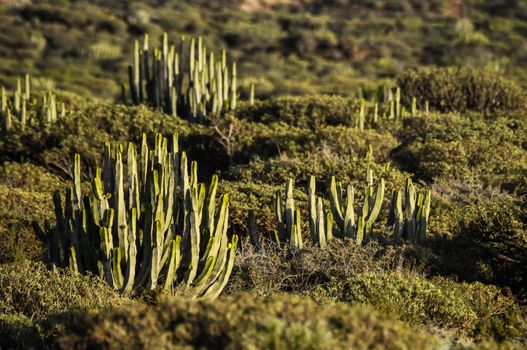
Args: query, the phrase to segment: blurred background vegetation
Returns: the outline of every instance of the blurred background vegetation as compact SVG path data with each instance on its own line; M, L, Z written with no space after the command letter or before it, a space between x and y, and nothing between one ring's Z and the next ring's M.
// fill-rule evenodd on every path
M149 32L155 46L165 30L173 38L183 35L203 36L207 46L226 49L238 61L242 87L254 82L259 97L295 94L332 93L342 95L353 95L361 88L367 88L385 80L394 78L405 69L423 65L450 66L466 66L494 71L516 80L523 86L527 86L527 67L523 64L527 59L527 3L519 0L428 0L371 0L255 1L251 0L193 1L162 0L124 1L78 1L2 0L0 4L0 85L13 85L13 76L26 73L42 77L38 82L41 86L71 91L85 96L109 99L118 97L120 90L118 82L126 79L126 65L131 56L131 40Z

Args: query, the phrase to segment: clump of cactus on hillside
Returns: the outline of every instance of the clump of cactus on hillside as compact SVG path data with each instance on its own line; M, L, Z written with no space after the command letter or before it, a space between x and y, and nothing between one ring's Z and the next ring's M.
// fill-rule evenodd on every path
M382 178L375 184L372 171L368 169L361 203L357 207L355 201L355 187L350 182L344 191L342 183L331 177L327 199L316 194L316 180L314 176L310 176L307 188L307 214L309 230L313 244L323 248L335 237L346 237L352 239L357 245L361 245L365 237L373 233L373 227L378 221L385 195L385 182ZM393 200L389 210L387 226L393 227L393 239L396 243L402 239L418 244L424 243L426 236L426 228L430 212L431 190L420 194L408 178L405 190L397 190L393 192ZM302 213L300 209L296 208L293 193L294 184L292 179L288 179L285 188L285 197L279 189L275 197L275 215L277 227L275 237L278 244L286 243L298 249L302 249L304 245L302 234ZM250 230L253 242L259 242L254 238L256 231L254 227Z
M238 101L238 91L236 62L228 63L226 50L222 50L219 55L205 46L201 37L188 39L181 37L179 41L173 45L169 44L168 35L164 33L162 39L162 47L151 49L148 35L145 35L141 48L138 40L134 40L133 57L133 63L128 67L129 83L128 91L123 84L123 99L126 103L129 98L134 105L145 103L170 115L196 119L219 114L225 111L232 111L236 109ZM254 86L251 86L251 101L254 101Z
M80 273L90 272L101 276L109 285L125 294L146 290L165 289L189 298L215 298L220 294L227 282L232 271L238 236L228 237L229 195L224 194L217 198L218 177L214 176L207 191L205 184L198 182L197 162L192 162L189 169L186 153L178 148L178 134L173 134L170 140L157 133L154 148L150 149L144 134L139 152L131 142L125 150L121 144L113 149L108 141L104 146L104 168L97 168L91 183L91 194L83 194L81 181L80 156L76 154L73 165L74 185L66 190L64 202L58 192L54 196L56 219L56 226L52 228L48 223L39 233L48 243L49 260L53 266L67 267Z
M34 95L31 88L31 77L26 74L23 80L17 79L16 89L10 94L4 87L0 87L0 130L7 131L24 129L28 126L34 126L53 123L66 115L65 103L57 103L55 95L50 91L39 97Z

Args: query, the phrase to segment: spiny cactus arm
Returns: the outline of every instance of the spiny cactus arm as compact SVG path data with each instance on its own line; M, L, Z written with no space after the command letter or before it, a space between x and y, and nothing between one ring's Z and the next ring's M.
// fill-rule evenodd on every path
M208 191L206 204L207 208L203 222L210 236L214 234L214 224L215 226L214 217L216 205L216 197L218 181L218 175L213 175L210 186Z
M192 83L194 78L195 60L196 62L195 53L195 47L196 43L195 42L195 38L191 38L190 48L189 59L189 78Z
M134 40L133 59L133 65L129 68L130 86L130 90L132 98L134 104L138 104L142 101L139 96L140 86L140 61L139 42L136 40Z
M122 156L121 150L116 152L116 158L114 164L114 174L115 174L113 187L115 190L113 200L114 201L115 215L114 230L113 235L118 237L119 247L119 253L122 257L124 262L127 262L128 258L128 225L126 217L126 213L127 209L125 205L124 180Z
M223 74L223 89L222 89L224 96L223 95L224 105L227 106L228 106L229 102L229 86L230 86L229 82L230 78L229 73L229 68L230 67L226 66L222 68Z
M176 236L176 239L172 239L169 243L169 251L170 253L168 267L165 281L164 285L164 289L167 290L172 286L176 277L176 272L179 267L181 261L180 254L180 248L181 236Z
M325 231L326 231L327 242L331 241L333 238L333 216L331 212L332 211L327 211L326 216L326 227Z
M11 108L7 108L7 111L5 121L5 129L8 131L12 129L13 125L13 120L12 113L10 109Z
M293 181L290 177L286 183L285 194L286 192L285 205L285 214L286 234L289 239L293 234L293 230L295 210L293 191ZM287 239L283 239L284 242Z
M426 214L425 217L428 222L429 215L430 213L431 199L431 192L432 191L428 190L426 195L424 203L425 211Z
M407 238L411 241L415 241L416 227L416 213L417 209L416 204L416 197L417 197L415 189L410 178L408 178L405 190L404 212L406 224L405 226L406 228Z
M111 253L113 249L112 245L112 241L109 235L109 230L105 227L100 227L100 255L101 259L100 259L102 266L102 273L105 280L111 287L115 287L114 284L113 274L112 267Z
M255 100L255 87L254 83L251 83L250 88L250 96L249 100L250 106L254 106Z
M56 262L59 267L65 267L66 262L61 259L61 256L67 256L66 247L67 247L65 238L66 232L64 210L63 212L61 197L59 191L55 191L53 194L54 211L56 222L56 236L59 254L58 259Z
M206 192L206 187L204 183L202 183L198 185L198 222L201 225L203 217L204 211L203 209L205 204Z
M77 264L77 260L76 251L74 247L70 247L69 252L69 266L70 270L74 272L79 273L79 269Z
M213 235L211 235L204 254L200 261L200 268L203 266L209 257L214 257L217 259L219 250L222 242L223 235L226 235L226 230L228 226L228 216L229 194L223 194L220 198L221 205L218 217L216 226L213 230Z
M128 245L128 259L126 265L125 273L121 291L122 293L127 294L131 292L133 288L135 277L136 270L137 248L137 226L136 228L137 220L137 212L136 208L131 208L129 216Z
M430 208L430 203L431 191L427 191L426 196L423 196L423 200L419 207L417 217L417 231L418 243L423 244L426 239L426 229L428 221L429 214Z
M354 199L354 187L350 184L348 184L346 194L346 209L344 221L344 228L343 232L345 236L350 237L353 233L355 225Z
M27 123L27 100L25 96L25 94L23 94L22 103L22 107L20 121L21 126L22 130L24 130Z
M185 278L185 284L190 287L196 276L198 268L199 260L200 234L200 226L198 220L198 196L197 189L195 186L192 190L192 208L190 214L190 236L189 245L190 255L187 268L188 268Z
M339 195L337 189L337 184L334 176L331 177L330 192L330 204L332 213L335 220L338 226L339 227L344 228L344 219L342 213L342 208L341 201L342 197L339 198Z
M370 206L369 211L369 212L366 218L366 222L370 224L370 225L374 223L378 216L380 212L382 204L382 202L384 198L385 184L384 179L380 179L380 181L377 187L374 198L373 205Z
M275 194L275 222L276 220L278 238L277 242L280 242L285 240L283 239L286 235L284 225L285 225L284 220L284 206L282 198L281 191L277 190Z
M1 87L0 90L0 112L6 112L6 111L8 107L7 100L7 96L6 91L4 87Z
M295 226L293 230L295 238L295 244L299 249L303 249L302 230L301 213L300 209L296 209L295 212Z
M325 221L324 212L323 201L321 197L318 197L317 202L317 237L316 242L321 248L325 248L327 244L326 234L325 229Z
M360 216L358 220L357 229L356 240L356 244L360 246L362 243L364 237L365 229L365 221L363 216Z
M154 230L153 211L152 204L148 202L149 203L143 203L142 208L142 215L145 219L144 222L142 240L142 263L140 269L134 282L134 291L139 289L144 285L146 280L149 275L151 269L152 253L152 245Z
M237 80L236 63L234 62L232 66L231 87L231 97L230 106L231 112L235 110L237 106Z
M74 157L73 168L73 208L74 212L79 211L82 207L82 195L81 180L80 159L80 155L76 153Z
M294 222L290 239L291 245L292 246L296 248L301 249L303 248L303 242L301 233L302 227L301 218L301 214L300 209L296 209L295 212Z
M234 260L236 252L236 248L238 243L238 236L234 234L231 241L228 245L227 250L226 266L222 269L222 273L218 278L206 291L203 295L203 298L207 299L212 300L216 298L220 295L228 281L232 272L234 264Z
M124 281L122 280L124 280L121 269L122 258L120 249L121 248L117 247L113 249L112 256L112 269L114 281L114 288L119 289L121 289L123 285Z
M316 192L316 182L314 176L310 176L308 188L308 202L309 224L311 236L313 241L316 242L317 233L316 231L317 223L316 225L317 215Z
M154 227L153 238L154 238L152 247L150 267L149 280L147 284L147 289L152 290L156 289L158 283L159 275L162 267L160 263L161 262L162 246L162 224L160 220L156 220Z
M127 209L130 210L135 208L136 214L140 212L140 205L141 201L140 196L141 196L140 189L139 175L137 159L137 152L133 144L134 143L129 143L127 152L128 170L128 205Z

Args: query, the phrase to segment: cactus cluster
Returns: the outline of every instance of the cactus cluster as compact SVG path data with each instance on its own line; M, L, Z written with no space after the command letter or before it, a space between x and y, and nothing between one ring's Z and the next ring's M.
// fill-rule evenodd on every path
M396 190L393 192L388 221L388 225L393 227L393 236L395 241L399 241L402 238L417 244L423 243L426 238L426 228L428 221L430 211L431 195L430 189L424 193L418 193L410 178L408 179L404 190Z
M233 265L238 236L228 237L229 195L224 194L217 198L218 177L214 176L208 189L198 181L197 162L192 162L189 169L186 153L179 150L177 132L169 140L160 134L156 135L154 148L150 149L144 134L139 153L133 143L128 144L126 151L122 145L112 148L108 141L104 146L104 168L97 168L91 183L91 193L83 195L81 181L80 156L76 155L73 163L74 185L66 190L64 203L59 192L54 194L56 226L52 228L47 222L45 230L40 230L40 234L48 243L49 260L53 266L68 267L80 273L89 272L100 275L109 285L125 294L162 288L189 298L215 298L221 293L229 278Z
M416 97L411 97L411 105L405 106L402 101L401 90L399 87L391 87L385 84L376 93L374 97L368 102L363 98L358 99L356 112L354 114L351 122L352 126L361 130L369 126L375 125L381 120L395 121L406 117L410 115L414 116L420 113L429 114L429 102L425 101L420 112Z
M57 103L55 95L50 91L42 95L40 98L32 94L31 83L31 77L26 74L23 80L17 79L16 89L10 95L4 87L0 87L0 130L9 131L15 129L25 129L27 125L31 126L55 122L59 118L63 118L66 114L65 103Z
M354 205L354 198L355 190L352 184L348 185L345 194L341 183L332 176L329 194L329 209L325 207L325 199L316 195L316 180L314 176L310 176L307 191L309 229L313 243L323 248L334 236L354 238L358 245L362 244L364 235L372 232L372 226L379 214L384 196L384 179L380 180L375 190L372 171L368 169L363 204L356 209ZM300 249L303 247L302 232L302 214L300 209L295 209L293 194L293 179L288 179L285 189L285 201L282 197L281 191L277 191L275 197L275 214L277 226L277 242L283 242L288 241L290 245Z
M129 94L132 103L137 104L146 103L173 116L199 119L226 111L235 110L237 106L238 92L236 63L228 63L226 50L222 50L219 56L212 50L208 50L201 37L187 39L183 37L173 45L169 45L168 35L164 33L162 39L162 47L151 50L148 35L145 35L141 48L138 40L134 40L133 57L133 63L128 67L129 85L129 93L123 84L123 100L127 103ZM251 86L251 101L254 101L254 86Z
M385 192L385 181L381 178L375 185L372 171L368 169L362 202L355 206L355 187L351 184L347 184L345 192L341 182L336 181L335 177L331 177L327 200L316 195L316 180L314 176L310 176L307 189L307 213L310 234L314 244L324 248L333 237L345 237L353 239L357 245L361 245L365 236L373 232L373 227L376 222L381 210ZM399 190L394 192L388 220L388 226L394 226L393 241L398 241L403 238L417 244L423 243L426 237L426 228L430 211L431 192L419 193L409 178L404 192ZM299 249L303 248L302 229L302 214L300 210L295 208L293 193L293 179L287 179L284 199L281 191L276 191L275 202L275 214L277 227L275 240L279 243L287 242L291 246ZM251 236L255 236L255 228L252 228ZM324 203L330 203L327 208Z

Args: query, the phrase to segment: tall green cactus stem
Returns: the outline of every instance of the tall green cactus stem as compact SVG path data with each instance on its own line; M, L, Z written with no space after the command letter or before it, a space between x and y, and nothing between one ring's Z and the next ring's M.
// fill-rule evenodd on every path
M293 194L294 186L292 179L288 179L285 188L285 201L283 198L280 190L277 191L275 195L275 216L277 227L278 238L277 242L288 242L292 246L299 249L303 248L303 243L301 231L302 227L300 211L295 209L294 196Z
M316 181L315 177L311 175L309 179L308 190L308 206L309 226L313 242L318 243L317 224L317 209L316 186Z
M393 227L393 237L394 241L398 241L403 238L413 243L422 244L426 239L426 229L430 213L431 193L429 190L424 193L418 193L410 178L408 178L405 187L404 192L400 190L394 191L388 219L388 225Z
M102 276L109 285L126 295L144 289L162 288L180 293L189 298L213 298L220 294L231 273L238 239L236 235L228 238L228 194L219 197L219 209L216 205L218 178L213 176L208 192L204 184L198 182L197 163L193 162L189 169L185 152L179 150L177 133L168 139L157 133L153 149L149 149L145 134L142 139L140 154L130 142L123 157L124 149L121 145L112 148L109 142L104 145L104 164L102 169L98 168L91 182L92 189L91 194L82 195L81 182L80 155L76 155L73 164L74 186L66 191L64 205L58 192L54 195L56 226L46 228L50 261L54 266L63 267L69 266L80 273L90 272Z
M249 102L251 106L254 106L255 98L255 87L254 83L251 83L250 88L250 97Z

